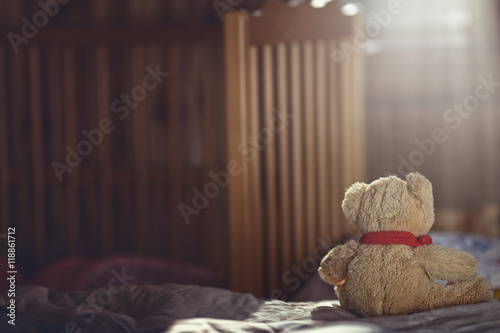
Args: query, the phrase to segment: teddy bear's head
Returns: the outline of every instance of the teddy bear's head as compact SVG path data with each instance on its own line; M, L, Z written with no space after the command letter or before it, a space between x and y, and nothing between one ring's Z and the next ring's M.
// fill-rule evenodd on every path
M363 234L370 232L387 231L408 231L414 233L417 237L427 234L434 222L434 214L432 188L431 182L419 173L409 173L404 181L395 176L383 177L369 184L359 182L354 184L346 191L342 206L345 215L350 222Z

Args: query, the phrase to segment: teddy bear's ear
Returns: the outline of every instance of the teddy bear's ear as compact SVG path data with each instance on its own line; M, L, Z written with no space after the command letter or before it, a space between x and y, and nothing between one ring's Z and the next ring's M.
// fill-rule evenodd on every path
M366 183L358 182L354 184L346 191L344 199L342 203L342 208L344 213L346 217L351 223L355 223L357 220L363 196L368 186Z
M407 187L409 192L422 200L427 198L429 194L432 194L432 185L428 179L422 175L418 173L411 173L406 176Z

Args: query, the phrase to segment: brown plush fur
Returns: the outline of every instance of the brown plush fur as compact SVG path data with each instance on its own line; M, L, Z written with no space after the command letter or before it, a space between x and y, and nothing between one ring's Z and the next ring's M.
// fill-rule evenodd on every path
M417 247L402 245L361 244L351 240L345 244L334 248L323 258L318 272L323 280L334 286L342 307L364 316L374 316L406 314L444 307L487 301L491 296L488 290L488 282L476 273L477 261L468 253L435 245L428 245ZM393 176L378 179L370 184L356 183L347 190L342 204L342 208L348 220L362 233L381 231L410 231L418 237L427 234L434 222L432 185L425 177L417 173L412 173L407 176L405 181ZM434 281L438 279L448 281L446 285Z

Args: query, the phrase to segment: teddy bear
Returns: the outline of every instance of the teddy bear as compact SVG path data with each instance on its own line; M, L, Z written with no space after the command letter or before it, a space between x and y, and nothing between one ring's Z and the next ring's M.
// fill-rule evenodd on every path
M364 317L409 314L439 308L487 301L491 298L488 281L482 278L477 272L477 261L469 253L432 244L432 238L427 235L434 222L434 214L432 186L429 180L419 173L409 173L404 180L395 176L383 177L369 184L359 182L352 185L346 192L342 205L342 209L347 219L356 229L362 235L358 242L351 240L344 244L335 247L322 259L319 269L319 274L324 281L334 286L342 307Z

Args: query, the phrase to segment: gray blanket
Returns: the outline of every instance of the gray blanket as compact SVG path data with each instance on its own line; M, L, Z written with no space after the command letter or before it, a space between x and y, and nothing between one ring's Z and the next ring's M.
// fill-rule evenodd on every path
M222 289L170 284L161 286L111 286L90 291L81 291L66 293L57 293L43 287L19 287L16 293L15 325L8 324L8 314L13 312L6 307L11 303L7 293L0 296L1 315L0 332L208 332L286 332L300 330L300 332L345 331L346 325L354 326L367 332L500 332L500 302L492 302L446 308L410 315L372 318L361 318L354 314L339 307L337 301L307 302L297 302L293 303L274 300L257 299L251 295L237 293Z

